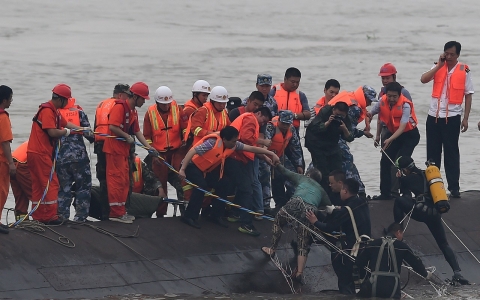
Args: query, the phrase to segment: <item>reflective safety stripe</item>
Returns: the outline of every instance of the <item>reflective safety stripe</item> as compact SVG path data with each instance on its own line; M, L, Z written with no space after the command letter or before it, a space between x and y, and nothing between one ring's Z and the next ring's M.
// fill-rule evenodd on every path
M58 202L57 200L53 200L53 201L42 202L39 204L44 204L48 205L57 203ZM37 205L38 203L38 201L32 201L32 205Z
M204 128L201 127L197 127L194 131L194 135L197 136L199 132Z
M114 203L109 203L109 206L125 206L126 202L116 202Z

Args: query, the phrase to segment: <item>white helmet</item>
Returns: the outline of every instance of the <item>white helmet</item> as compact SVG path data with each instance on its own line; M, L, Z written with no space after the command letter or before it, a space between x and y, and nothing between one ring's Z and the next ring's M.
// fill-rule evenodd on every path
M194 84L192 88L192 92L197 92L210 93L211 91L210 85L207 81L203 80L197 80Z
M156 91L154 95L154 98L157 103L164 104L168 104L172 102L173 100L173 95L171 89L166 86L160 86Z
M211 91L208 98L210 100L217 101L215 102L227 103L229 100L229 98L227 90L222 86L215 86Z

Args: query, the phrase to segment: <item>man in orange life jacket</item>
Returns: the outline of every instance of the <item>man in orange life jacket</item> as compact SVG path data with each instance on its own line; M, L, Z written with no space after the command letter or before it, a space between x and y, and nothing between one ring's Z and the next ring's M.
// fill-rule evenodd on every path
M420 139L420 135L417 127L418 121L414 109L413 103L401 94L402 86L397 82L390 82L385 88L386 93L375 105L368 114L370 121L372 116L378 113L380 121L386 124L390 136L384 142L382 156L380 163L380 187L381 195L374 198L377 200L388 200L392 198L391 193L391 174L390 170L391 164L390 158L394 160L400 156L411 156ZM375 141L377 146L380 141L378 134Z
M12 157L10 145L13 139L12 129L9 115L4 109L11 107L13 92L11 88L2 84L0 87L0 145L1 143L0 152L0 217L7 199L10 182L9 178L15 176L16 172L16 167ZM8 233L8 226L0 224L0 233Z
M237 108L232 109L229 113L229 118L232 123L237 117L246 112L253 112L264 105L265 99L262 93L258 91L253 91L248 98L246 105L244 107L243 105Z
M121 141L111 138L105 139L103 150L106 154L106 162L108 199L110 208L109 220L125 223L132 223L135 218L126 213L125 205L128 197L130 182L130 170L129 166L130 144L134 144L135 140L132 135L136 136L140 143L144 145L154 156L158 156L158 152L148 144L141 131L138 122L138 116L135 107L141 107L149 97L149 93L148 86L142 82L137 82L131 86L127 100L116 100L115 104L110 111L108 120L109 128L109 135L114 135L125 139L125 141Z
M237 129L231 126L227 126L218 133L209 134L191 148L183 160L179 173L182 179L186 178L206 191L210 188L215 188L215 194L224 200L229 193L231 185L232 177L240 176L229 156L239 151L243 151L269 155L274 163L278 163L280 159L273 153L265 149L251 146L242 143L238 141L239 133ZM199 214L203 201L204 193L196 188L192 194L191 198L184 215L181 219L184 223L196 228L200 228L198 221ZM212 208L209 220L223 227L229 226L222 220L225 204L218 200L214 199L212 203Z
M182 131L187 127L188 119L183 115L183 111L173 98L172 90L165 86L160 86L156 91L154 97L156 103L149 107L145 115L144 120L143 133L149 144L158 151L163 159L154 157L152 163L152 169L155 174L162 184L166 197L167 195L167 184L169 169L164 161L171 165L175 170L179 170L183 156L178 155L179 149L183 146ZM163 217L167 211L167 203L160 203L156 213L158 217Z
M340 83L335 79L330 79L325 83L324 90L324 96L322 96L310 110L311 115L310 119L305 121L305 127L309 126L308 125L324 106L339 93L340 89Z
M15 214L16 220L23 218L28 212L29 200L31 200L32 190L31 176L30 172L28 168L27 160L27 156L28 140L16 148L12 153L12 157L16 167L16 173L14 177L10 177L10 182L12 190L15 200Z
M207 81L203 80L198 80L193 84L192 91L192 99L188 100L184 105L183 111L188 120L193 114L197 110L201 107L207 102L211 89L210 85ZM181 150L185 154L191 146L193 141L193 133L187 131L186 127L183 132L184 136L184 140L186 143L187 148Z
M472 98L474 91L469 68L467 65L458 61L461 50L461 43L454 41L448 41L444 47L444 53L440 55L438 62L432 69L421 76L421 83L429 83L433 78L433 85L432 98L426 123L427 143L427 159L433 161L439 168L441 164L442 145L444 152L445 171L449 189L453 198L460 198L459 188L460 166L460 157L458 143L460 131L465 132L468 128L468 120L471 108ZM462 104L465 98L465 110L463 111ZM464 115L462 122L461 120L462 111Z
M63 136L70 136L70 129L80 129L79 127L65 120L57 110L66 106L71 95L71 88L65 84L57 84L52 91L52 97L50 101L42 104L33 119L32 127L27 150L27 154L28 166L31 174L35 174L32 178L32 207L34 207L40 202L38 209L32 215L32 219L48 224L59 224L63 222L57 215L58 203L57 201L58 197L59 185L57 175L52 168L56 150L58 146L58 139ZM43 199L42 199L45 189L48 189ZM53 172L51 180L49 176Z
M303 92L297 90L299 86L301 78L301 72L296 68L291 67L287 69L285 73L284 82L273 86L270 95L275 98L278 106L278 110L291 110L294 114L294 120L293 124L298 132L300 124L300 120L310 120L311 115L307 97Z
M61 146L59 150L56 166L56 171L58 176L60 187L58 195L58 215L67 221L70 216L70 207L72 203L72 188L74 188L75 194L75 207L76 213L73 221L81 222L85 222L89 212L90 203L91 177L90 162L83 138L84 136L89 142L94 142L94 137L92 131L86 131L83 135L79 134L71 135L67 137L61 137ZM86 128L91 127L87 116L83 110L76 102L75 98L69 98L66 106L58 109L63 118L74 125Z
M113 92L113 96L100 102L97 106L95 116L94 131L99 133L108 134L108 116L112 107L114 106L116 100L124 100L128 99L128 94L130 87L128 84L118 83L120 84L115 85ZM101 199L105 201L105 207L103 209L103 219L108 219L108 213L109 209L108 202L108 198L106 182L106 159L105 154L103 151L104 142L106 138L99 135L95 135L94 152L97 156L96 171L96 176L100 184Z

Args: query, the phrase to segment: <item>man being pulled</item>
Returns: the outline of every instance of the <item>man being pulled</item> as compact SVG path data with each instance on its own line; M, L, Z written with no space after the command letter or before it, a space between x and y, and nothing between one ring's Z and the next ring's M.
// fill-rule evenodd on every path
M363 297L395 298L400 299L401 295L400 275L402 262L405 261L416 272L427 279L431 278L433 273L426 270L420 258L416 256L408 246L403 241L403 225L396 223L392 223L388 228L388 234L384 237L370 241L365 242L365 247L356 259L356 264L359 270L360 277L365 278L357 295ZM365 266L371 270L371 274L366 271Z
M315 168L310 168L304 176L288 170L283 165L277 165L276 170L293 183L295 189L295 193L285 205L280 209L275 218L275 222L273 226L272 243L272 247L262 247L262 251L266 254L272 256L275 252L282 234L283 227L289 223L292 224L294 229L297 234L296 253L298 252L296 273L293 275L293 279L299 283L303 283L302 278L303 271L305 267L312 240L310 232L307 230L310 225L306 217L307 210L316 213L319 206L331 205L330 201L325 191L320 184L323 175Z
M348 257L345 254L356 256L356 251L358 244L361 240L362 236L371 236L371 227L370 214L368 204L364 198L358 197L359 183L352 178L345 180L340 195L343 205L342 207L336 207L332 212L332 209L327 209L327 213L332 213L331 218L328 218L326 222L320 222L313 212L307 211L306 216L313 225L322 231L329 233L336 230L340 227L346 238L345 242L342 242L342 250L333 250L331 253L332 266L338 278L339 293L351 295L355 293L355 287L352 273L354 262ZM352 251L344 254L343 252L352 249Z
M426 182L425 172L416 167L412 158L408 156L402 156L397 161L397 166L405 176L401 176L398 172L396 176L400 177L400 189L401 197L396 197L394 205L394 216L395 222L399 223L404 219L404 215L408 213L413 209L411 216L414 220L425 223L429 229L448 263L454 272L453 281L463 285L470 283L460 274L461 270L455 254L449 245L446 237L440 213L436 208L433 202L431 194Z

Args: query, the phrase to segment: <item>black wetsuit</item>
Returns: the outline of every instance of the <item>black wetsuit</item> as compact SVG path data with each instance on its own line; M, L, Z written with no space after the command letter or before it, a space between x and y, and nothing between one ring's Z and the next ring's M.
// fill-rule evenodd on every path
M385 239L382 238L364 243L365 248L358 256L356 260L360 276L365 279L357 296L363 297L400 298L401 295L399 277L401 270L401 265L403 261L407 262L413 269L413 270L426 278L427 272L420 258L414 255L411 249L404 243L391 237ZM391 255L387 242L383 248L382 246L383 241L391 241L393 244L393 249L395 256ZM379 266L377 273L377 263L379 256L379 252L382 247L383 252ZM373 273L367 272L363 267L368 267ZM390 274L386 276L382 272ZM397 266L395 271L394 263ZM371 290L375 287L375 291ZM374 282L376 278L376 285ZM373 276L377 274L379 276ZM398 276L393 276L395 274Z
M401 222L405 214L409 213L415 204L415 207L412 213L412 218L417 221L425 223L429 229L448 263L454 272L458 272L461 271L455 254L448 243L440 215L435 208L429 192L425 184L425 176L422 170L414 168L410 174L400 178L400 189L402 196L395 199L394 208L394 216L395 222ZM416 196L412 199L412 192Z

